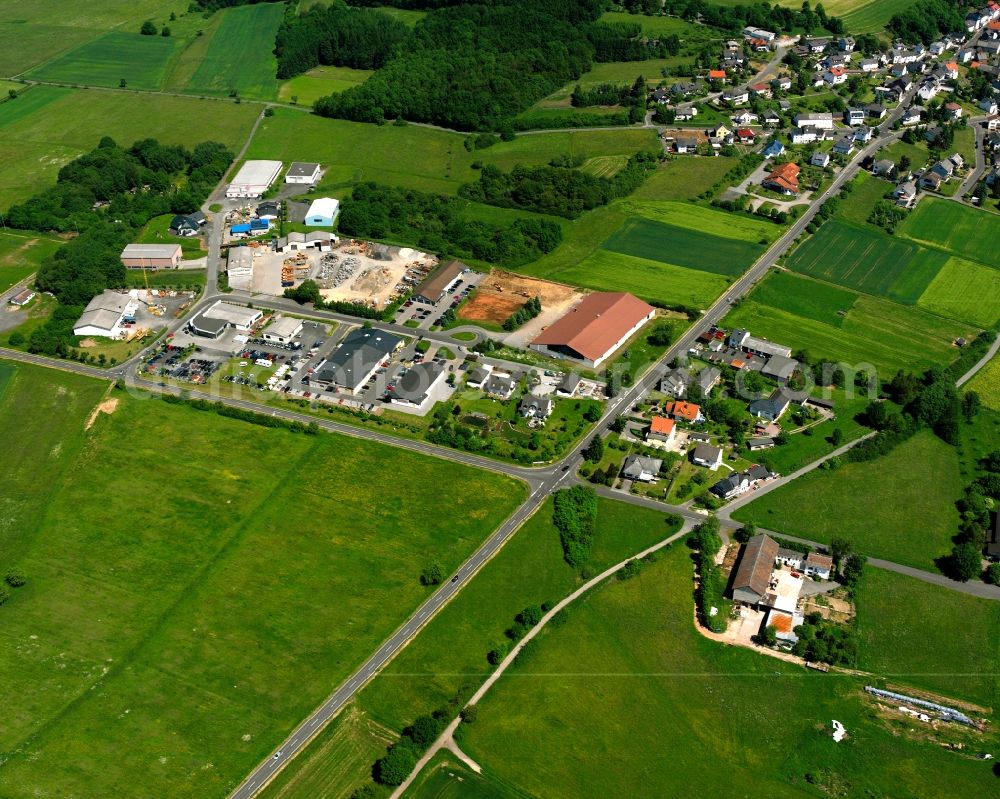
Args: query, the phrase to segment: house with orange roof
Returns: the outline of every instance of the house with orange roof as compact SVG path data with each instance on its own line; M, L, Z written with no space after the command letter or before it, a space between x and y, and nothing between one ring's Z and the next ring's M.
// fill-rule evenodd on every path
M791 197L799 194L799 188L798 178L801 168L796 164L789 162L774 167L762 183L763 187Z
M651 421L650 427L646 434L646 442L654 446L670 446L676 441L676 424L674 420L660 416L654 416Z
M664 409L667 416L673 419L694 423L703 422L705 418L701 411L700 406L696 404L679 400L673 402L667 403Z
M958 65L956 62L952 61L945 64L944 65L947 75L946 75L949 80L957 80L959 76Z
M725 70L715 69L713 70L709 70L708 76L709 80L715 80L725 82L727 78L727 74Z

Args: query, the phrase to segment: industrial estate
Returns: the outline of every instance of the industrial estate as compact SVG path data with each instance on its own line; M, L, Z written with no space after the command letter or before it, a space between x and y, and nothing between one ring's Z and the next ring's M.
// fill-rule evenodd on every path
M832 0L825 4L707 0L480 0L96 2L75 11L32 0L8 7L0 26L0 147L10 168L0 183L0 422L7 440L0 505L1 796L230 797L244 799L744 795L926 797L996 794L1000 781L1000 4L947 0Z

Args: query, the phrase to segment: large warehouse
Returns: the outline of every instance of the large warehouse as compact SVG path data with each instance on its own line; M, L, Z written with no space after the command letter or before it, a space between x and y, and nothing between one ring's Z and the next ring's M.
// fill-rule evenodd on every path
M424 281L420 285L414 295L414 299L431 304L435 304L441 300L449 289L453 287L464 273L470 268L460 261L452 260L444 265Z
M228 253L227 270L229 288L236 290L248 291L252 290L254 270L254 248L240 246L231 248Z
M74 335L119 338L123 332L122 323L133 321L139 304L128 295L107 291L92 299L74 326Z
M310 206L305 216L304 221L305 225L309 226L328 227L332 226L339 212L339 201L332 198L317 198Z
M262 311L236 305L219 300L212 306L193 317L188 324L188 328L193 335L214 339L219 338L225 330L231 327L241 332L250 332L253 327L263 316Z
M317 382L336 386L350 393L357 393L377 371L383 361L404 343L400 337L372 328L357 328L347 335L334 353L316 373L313 379Z
M567 358L580 361L589 367L596 368L609 357L647 322L654 317L656 309L628 293L597 292L588 295L562 317L547 328L530 343L531 348L558 358Z
M182 256L182 247L178 244L127 244L120 256L123 265L129 269L175 269L179 267Z
M281 172L283 165L281 161L261 160L249 160L244 163L227 189L226 198L259 198L272 184Z

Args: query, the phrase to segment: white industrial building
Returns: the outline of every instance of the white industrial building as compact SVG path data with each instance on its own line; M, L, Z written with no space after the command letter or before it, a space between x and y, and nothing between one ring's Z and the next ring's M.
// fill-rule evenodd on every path
M311 231L305 234L297 231L291 231L287 236L277 239L275 246L277 253L283 253L289 251L293 252L310 249L326 252L331 250L332 246L340 240L335 234L319 231Z
M240 332L248 332L252 330L254 325L262 319L264 314L259 310L245 307L219 300L207 309L196 315L188 324L188 328L193 335L215 339L219 338L225 330L231 327Z
M123 323L134 321L138 305L138 301L129 295L106 291L91 300L74 326L74 335L119 338L124 334Z
M286 184L297 184L312 185L318 181L321 173L320 164L308 162L293 162L290 166L284 180Z
M259 198L273 183L281 172L283 165L281 161L263 160L248 160L241 167L228 188L226 194L227 198Z
M241 246L231 248L228 253L227 271L229 287L235 290L251 291L254 272L254 248Z
M332 226L339 212L339 201L332 198L317 198L310 206L306 214L304 221L305 225L309 226L328 227Z
M303 324L301 320L291 317L281 317L274 320L263 333L263 339L282 344L289 344L297 336L302 332Z

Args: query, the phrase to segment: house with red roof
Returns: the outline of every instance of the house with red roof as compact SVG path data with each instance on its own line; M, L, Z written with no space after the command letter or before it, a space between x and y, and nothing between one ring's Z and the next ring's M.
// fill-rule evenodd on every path
M665 404L664 411L667 416L673 419L695 423L704 421L705 417L702 413L699 405L684 401L678 400Z
M676 434L676 424L674 420L660 416L654 416L651 421L650 427L646 434L646 442L654 446L669 446L674 443Z
M750 128L739 128L736 132L736 137L739 142L743 144L754 144L756 135Z
M725 70L717 69L709 70L708 76L710 80L716 81L725 82L727 78L727 74Z
M762 182L763 187L788 196L797 196L800 190L798 180L800 169L798 165L790 162L776 166Z

